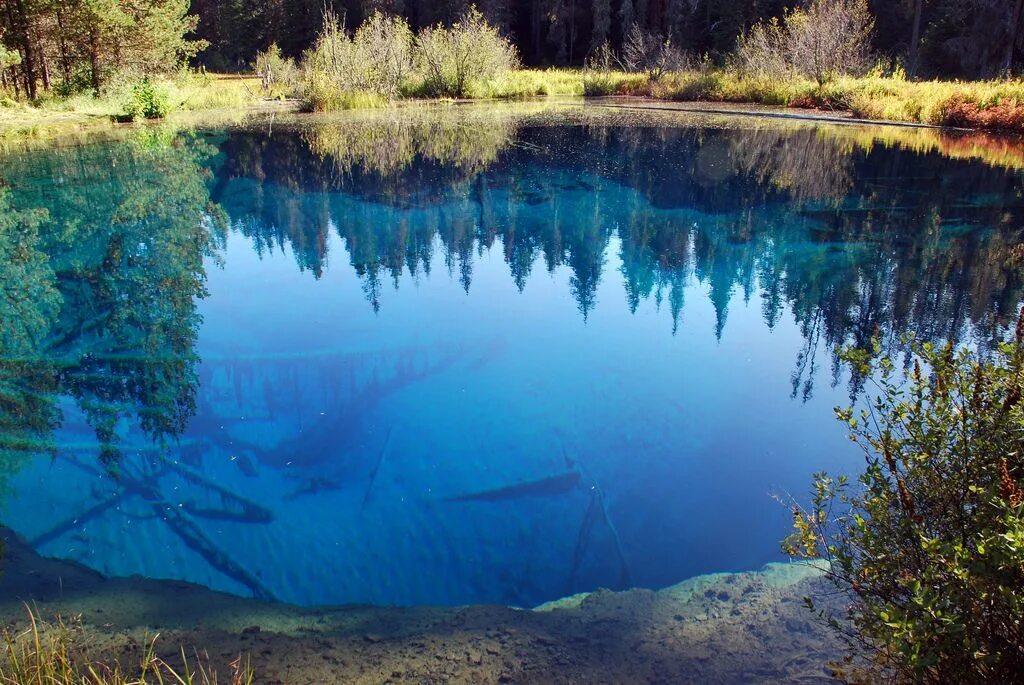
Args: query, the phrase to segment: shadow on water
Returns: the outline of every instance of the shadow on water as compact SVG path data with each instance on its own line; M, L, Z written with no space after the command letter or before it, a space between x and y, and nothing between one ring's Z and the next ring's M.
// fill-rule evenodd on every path
M574 405L550 399L507 381L525 375L509 363L542 359L541 343L478 323L484 343L454 335L470 325L431 300L444 287L428 279L440 268L466 297L491 297L496 261L521 297L543 310L564 293L590 329L612 293L635 318L655 307L665 337L692 335L683 315L703 299L712 314L700 322L720 345L736 307L758 306L761 330L751 344L765 344L773 330L794 328L800 348L784 353L792 398L811 403L824 364L832 389L846 381L855 397L864 379L845 376L835 351L879 337L889 352L900 352L906 334L988 347L1013 319L1022 299L1024 216L1019 151L987 139L658 113L536 108L467 107L360 113L337 119L287 119L272 126L201 132L149 129L118 140L4 153L0 186L0 482L23 509L27 504L15 484L44 455L75 468L53 476L92 490L59 518L10 515L35 546L59 555L77 539L90 549L83 562L118 573L133 568L99 558L93 532L121 516L182 559L168 574L259 597L313 603L342 599L533 602L598 586L627 587L683 569L676 561L652 574L637 557L656 506L633 479L646 469L622 417L623 448L586 434L598 425L568 428ZM360 333L303 341L296 352L281 352L266 331L239 328L202 348L225 325L200 315L205 298L259 309L247 291L207 291L211 269L231 274L241 244L266 263L294 259L287 282L328 281L333 270L351 273L372 316ZM376 529L424 567L395 575L395 587L363 580L389 545L356 538L320 563L352 578L337 592L304 588L285 558L265 577L258 556L300 533L321 544L308 520ZM475 383L494 382L490 397L551 406L550 424L531 427L524 412L499 423L482 408L459 426L468 434L488 435L497 461L524 462L498 468L467 446L415 431L416 420L444 425L461 406L445 399ZM504 550L524 566L453 551L478 534L498 546L498 521L516 521L523 540L552 531L534 520L559 518L558 538L540 551ZM444 344L408 332L381 345L374 328L410 315L408 288L423 288L421 307L454 333ZM430 581L457 562L463 577L488 577L478 590ZM463 455L465 475L439 480L447 453ZM640 410L670 409L690 421L691 407L674 398ZM270 327L286 325L280 308L267 302L263 310ZM607 368L581 353L587 383ZM455 532L464 518L474 518L478 533ZM240 538L259 541L249 557L239 552ZM700 440L732 449L720 432ZM548 281L564 292L537 295ZM665 444L684 444L682 431Z

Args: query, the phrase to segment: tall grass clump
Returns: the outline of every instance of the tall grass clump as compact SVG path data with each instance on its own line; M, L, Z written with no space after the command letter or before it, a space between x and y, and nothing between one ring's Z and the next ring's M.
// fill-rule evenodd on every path
M80 628L75 625L67 625L59 616L53 624L44 623L29 609L29 628L18 633L6 628L0 636L3 652L0 656L0 685L219 685L218 673L197 655L190 660L181 649L181 664L177 669L166 660L156 656L156 638L147 642L138 667L126 670L117 660L109 664L92 662L86 657L80 643ZM229 664L227 685L253 685L254 674L247 661L240 656Z

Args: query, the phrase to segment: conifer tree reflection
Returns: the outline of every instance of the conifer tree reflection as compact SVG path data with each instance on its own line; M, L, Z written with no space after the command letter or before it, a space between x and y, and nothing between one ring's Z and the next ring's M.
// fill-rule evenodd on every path
M157 130L121 143L59 148L5 157L4 173L20 184L5 200L14 205L4 220L17 230L1 232L6 240L1 279L21 282L24 293L6 296L4 320L21 323L4 331L0 361L5 389L2 424L3 441L21 451L55 450L50 433L62 422L58 399L70 396L95 434L100 458L111 465L119 458L119 444L128 425L159 445L180 434L195 408L197 358L194 349L200 319L195 300L205 295L203 257L213 253L218 212L210 206L202 163L212 151L209 145Z
M624 125L594 117L566 127L564 118L534 118L490 109L486 123L458 111L439 116L418 112L406 119L395 112L288 131L255 141L248 133L231 136L226 166L235 177L260 180L256 202L231 204L233 221L261 244L291 243L303 267L318 273L325 255L306 251L311 244L325 250L328 227L334 224L373 308L381 307L388 278L397 288L402 273L425 273L438 249L448 272L469 291L476 255L499 244L515 287L524 289L535 267L568 270L570 290L584 318L593 311L613 240L618 248L627 307L635 312L644 300L667 301L673 333L680 325L687 288L695 282L706 288L715 312L714 334L723 336L734 300L758 298L765 323L772 328L791 317L805 341L794 363L793 396L810 397L819 353L847 345L865 345L877 332L892 348L904 332L931 339L990 341L1011 319L1024 294L1017 266L1022 241L1021 176L1012 170L949 158L940 153L952 144L911 132L905 144L888 131L883 145L859 130L765 125L681 127L671 120L640 119ZM274 208L302 206L302 222Z

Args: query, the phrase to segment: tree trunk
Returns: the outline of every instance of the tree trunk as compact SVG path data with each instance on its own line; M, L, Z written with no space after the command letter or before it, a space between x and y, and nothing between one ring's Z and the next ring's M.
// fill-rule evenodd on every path
M101 83L99 61L99 42L96 27L91 27L89 34L89 53L91 80L94 93L97 97L100 93Z
M37 95L36 73L33 49L30 38L29 23L24 0L15 0L13 8L17 15L11 17L13 27L16 31L16 38L20 44L22 56L22 68L26 91L30 99L35 99Z
M915 0L915 5L914 16L912 24L912 31L908 69L908 77L912 79L916 78L918 69L920 42L920 35L924 0Z
M1014 54L1017 40L1022 10L1022 5L1024 5L1024 0L1016 0L1012 12L1009 28L1009 35L1004 55L1003 66L1003 71L1004 75L1009 76L1012 71Z
M58 29L58 43L61 65L63 79L66 85L69 85L71 80L71 69L66 36L66 31L63 19L63 13L60 9L60 5L57 5L56 18Z

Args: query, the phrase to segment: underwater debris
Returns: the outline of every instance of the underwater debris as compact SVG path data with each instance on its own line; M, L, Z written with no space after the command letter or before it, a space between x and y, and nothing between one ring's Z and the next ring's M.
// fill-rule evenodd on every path
M599 488L595 486L591 491L590 503L580 529L567 582L567 595L571 594L575 584L576 577L583 562L595 526L602 522L608 529L613 540L620 572L617 586L609 589L617 590L626 589L632 585L630 569L625 557L617 530L608 515L603 496Z
M386 457L394 430L394 426L390 426L384 444L379 452L377 461L369 476L369 481L361 505L361 510L365 509L368 503L370 496L375 484L377 477Z
M164 460L157 464L141 465L136 475L125 463L114 478L122 490L83 513L73 516L30 541L31 545L36 548L82 526L111 508L119 505L130 496L140 499L153 513L153 518L163 521L185 544L219 572L248 588L255 598L270 601L276 599L257 577L216 547L203 533L192 517L262 524L273 520L273 514L267 509L199 476L180 466ZM170 473L176 473L182 478L212 494L222 507L205 507L191 501L176 505L165 498L159 486L160 479ZM112 474L70 457L67 461L97 478L108 477Z
M257 477L258 473L251 459L245 454L240 454L232 457L231 461L238 467L242 474L248 477Z
M581 477L580 471L570 471L545 478L517 483L510 485L446 498L445 501L454 502L469 502L473 501L490 502L529 497L558 495L572 490L578 487Z
M314 495L319 493L340 490L343 485L339 482L328 478L316 476L317 477L299 479L303 482L298 488L283 497L283 501L292 501L300 497Z
M584 475L591 484L591 499L580 529L567 582L567 595L571 593L595 526L603 522L612 536L620 572L618 586L611 589L626 589L632 585L630 569L624 553L618 531L608 513L602 489L598 483L586 470L583 464L570 455L561 432L556 430L561 443L563 458L567 466L576 469Z
M316 467L338 455L354 451L346 441L359 434L368 417L383 401L411 385L428 379L465 360L462 349L454 348L441 351L423 347L403 347L384 351L336 353L312 356L317 365L297 365L294 358L267 358L259 372L250 367L253 359L232 363L220 362L228 368L224 375L234 382L234 394L227 399L237 407L244 407L247 390L256 383L251 377L259 373L280 377L279 385L284 386L284 379L290 379L295 399L290 404L300 410L311 402L307 394L317 397L316 411L310 413L300 411L297 428L289 439L269 447L248 441L240 430L224 430L225 425L239 423L224 416L225 410L200 413L190 423L190 432L201 433L220 449L234 455L243 447L258 463L278 469ZM214 373L208 361L205 373ZM218 435L227 436L228 440L218 439ZM209 425L217 430L204 430ZM265 386L274 385L267 379ZM274 411L284 411L275 405Z

